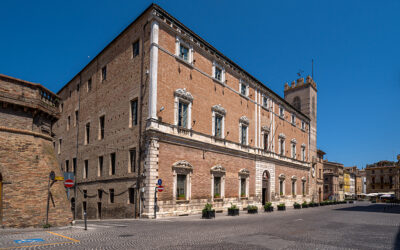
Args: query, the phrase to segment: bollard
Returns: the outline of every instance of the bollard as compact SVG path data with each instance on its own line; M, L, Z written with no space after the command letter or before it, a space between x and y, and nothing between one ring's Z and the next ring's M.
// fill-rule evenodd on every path
M84 230L87 230L87 214L85 210L84 213Z

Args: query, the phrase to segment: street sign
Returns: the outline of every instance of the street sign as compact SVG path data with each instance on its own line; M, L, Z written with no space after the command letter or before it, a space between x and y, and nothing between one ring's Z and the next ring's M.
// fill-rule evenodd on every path
M162 179L158 179L157 184L157 185L161 186L162 184Z
M161 186L159 186L156 188L158 192L160 192L164 191L164 187L160 185Z
M64 179L64 177L60 176L56 176L54 180L59 181L63 181Z
M74 181L70 179L68 179L64 181L64 186L67 188L72 188L74 185Z
M34 239L28 239L18 240L14 240L14 242L18 244L27 243L41 242L46 241L40 238L36 238Z

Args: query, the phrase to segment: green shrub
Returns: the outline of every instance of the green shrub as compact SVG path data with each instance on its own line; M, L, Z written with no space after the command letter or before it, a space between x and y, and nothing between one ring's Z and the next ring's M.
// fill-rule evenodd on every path
M231 207L227 209L234 210L238 209L237 206L231 203Z
M212 204L206 203L204 209L201 211L205 212L209 211L213 211L212 206Z
M264 206L264 208L268 208L272 206L272 203L270 202L266 202Z
M254 205L248 205L247 210L258 210L258 207Z
M45 228L50 228L51 226L51 225L47 223L48 224L43 224L42 227Z
M281 203L276 206L280 207L285 207L285 203Z

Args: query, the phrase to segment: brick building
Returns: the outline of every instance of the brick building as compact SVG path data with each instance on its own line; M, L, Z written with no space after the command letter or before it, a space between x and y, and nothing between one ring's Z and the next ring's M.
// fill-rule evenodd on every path
M208 201L218 210L224 210L233 203L243 208L249 204L261 205L268 201L290 205L294 202L310 201L314 197L318 199L315 170L316 164L316 129L317 91L315 82L309 77L285 85L284 99L274 92L158 6L152 4L69 82L58 93L61 98L61 117L54 127L58 152L58 160L62 170L75 172L77 185L74 195L76 217L81 219L84 209L90 218L154 217L154 198L157 179L163 179L164 192L157 194L158 202L157 216L163 216L199 213Z
M0 74L0 223L2 227L37 227L45 224L48 192L49 174L53 170L59 177L61 173L53 148L52 126L59 116L57 107L59 99L56 95L40 85ZM52 185L51 190L53 200L49 212L49 225L66 225L73 219L66 193L62 182L57 182Z
M344 175L343 164L338 163L325 160L323 164L324 182L324 200L330 199L331 200L343 200L344 198Z
M398 162L386 161L381 161L376 163L367 165L365 169L366 175L366 189L367 193L390 193L395 194L399 184L399 176L400 166Z

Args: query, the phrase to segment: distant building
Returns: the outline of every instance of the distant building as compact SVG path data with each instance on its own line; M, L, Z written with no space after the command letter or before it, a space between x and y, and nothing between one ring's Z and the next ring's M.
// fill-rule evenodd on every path
M57 176L61 175L52 143L53 137L53 124L59 118L58 103L59 97L39 84L29 82L0 74L0 223L2 227L39 227L46 223L47 192L50 172L54 171ZM49 213L49 223L53 226L66 225L73 219L66 193L62 182L55 182L51 188L52 196Z
M323 163L324 183L324 200L343 200L344 198L344 185L343 168L343 164L338 163L334 162L330 162L325 160Z
M400 166L398 162L386 161L381 161L376 163L367 165L365 169L366 173L366 179L367 183L366 188L367 193L390 193L394 194L398 190L399 182L399 172Z

